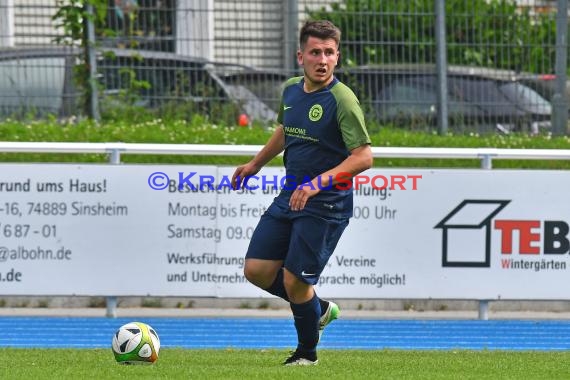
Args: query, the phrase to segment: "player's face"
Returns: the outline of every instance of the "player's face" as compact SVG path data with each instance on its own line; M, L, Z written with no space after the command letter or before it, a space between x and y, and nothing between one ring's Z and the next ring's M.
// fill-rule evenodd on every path
M332 81L334 69L337 64L339 56L338 46L333 39L327 39L325 40L310 36L302 50L298 51L297 56L299 65L303 66L304 70L306 90L313 91L326 86Z

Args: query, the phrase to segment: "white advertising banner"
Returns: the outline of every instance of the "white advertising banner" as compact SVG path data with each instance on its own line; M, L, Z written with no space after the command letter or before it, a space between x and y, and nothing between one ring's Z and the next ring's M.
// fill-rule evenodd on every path
M259 297L268 295L247 282L243 275L244 256L251 236L260 217L275 196L285 174L282 168L266 168L248 182L248 187L234 192L228 186L234 167L152 165L2 164L0 170L0 295L50 295ZM570 204L567 191L570 186L570 173L562 171L370 169L355 180L354 215L316 288L322 297L392 299L408 298L465 299L530 299L569 300L570 247L569 236Z

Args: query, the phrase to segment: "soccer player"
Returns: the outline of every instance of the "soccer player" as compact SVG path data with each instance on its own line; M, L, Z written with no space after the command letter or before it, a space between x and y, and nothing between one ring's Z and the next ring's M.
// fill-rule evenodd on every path
M358 99L348 87L332 75L339 59L340 30L329 21L308 21L300 31L297 59L304 72L303 76L291 78L286 82L277 119L279 125L266 144L251 161L236 168L232 178L232 187L239 188L247 177L257 174L262 167L284 150L284 162L287 180L279 194L261 218L254 232L246 255L244 273L248 281L274 295L282 298L290 303L298 338L297 348L283 364L288 365L312 365L317 363L317 345L324 327L339 316L339 308L334 302L322 300L317 296L314 288L352 215L353 201L352 189L346 184L352 177L371 167L373 160L363 114Z

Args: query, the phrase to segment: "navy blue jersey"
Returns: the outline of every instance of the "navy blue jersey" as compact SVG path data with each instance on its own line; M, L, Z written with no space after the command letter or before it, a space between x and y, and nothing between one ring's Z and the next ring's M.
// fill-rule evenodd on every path
M286 169L287 184L275 201L288 204L290 195L296 186L308 182L340 164L350 155L350 150L366 144L370 144L370 139L366 130L363 113L357 98L349 88L335 78L328 86L315 92L307 93L303 90L304 81L303 77L296 77L288 80L283 92L281 106L278 116L278 122L283 125L285 136L284 164ZM308 201L305 210L325 216L343 218L352 216L352 188L343 190L331 186L322 190Z

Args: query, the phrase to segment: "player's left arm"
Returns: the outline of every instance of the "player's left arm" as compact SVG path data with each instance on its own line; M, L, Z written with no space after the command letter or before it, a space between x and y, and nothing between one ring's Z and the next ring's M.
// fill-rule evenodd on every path
M347 180L372 167L373 159L371 148L369 144L365 144L351 150L351 154L337 166L321 174L320 179L316 178L312 181L315 185L320 184L320 187L325 188L331 185L335 185L339 183L346 183Z
M295 190L291 196L289 204L292 210L300 210L304 208L309 198L319 193L321 189L340 183L344 184L360 173L372 167L373 161L373 157L370 145L371 141L366 128L363 113L359 103L355 95L346 86L338 96L337 104L338 106L337 120L340 127L343 139L351 154L337 166L330 169L316 177L311 182L311 186L306 185Z
M373 159L372 153L369 143L353 149L348 157L337 166L323 173L311 181L311 186L307 185L301 187L295 190L291 196L289 204L290 208L295 211L303 210L309 198L314 196L319 193L321 189L340 183L344 184L360 173L372 167Z

